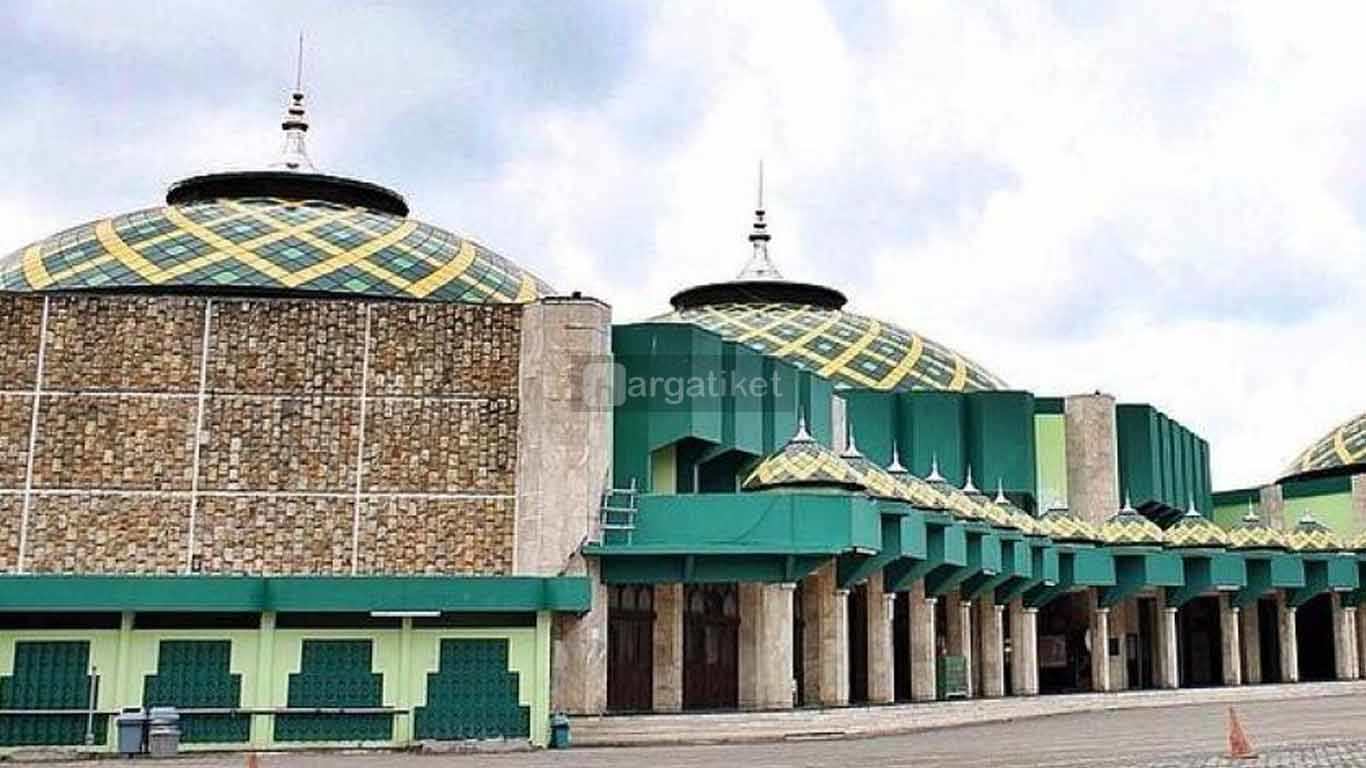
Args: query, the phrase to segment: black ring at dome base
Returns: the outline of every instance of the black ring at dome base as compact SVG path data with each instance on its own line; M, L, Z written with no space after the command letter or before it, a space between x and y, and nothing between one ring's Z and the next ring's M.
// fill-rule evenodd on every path
M732 303L791 303L830 309L841 309L847 302L847 298L842 292L827 286L781 280L739 280L726 282L698 285L679 292L671 298L671 304L677 311L695 307Z
M174 183L167 191L166 202L171 205L255 197L265 197L289 200L316 200L348 206L361 207L405 218L409 212L408 204L400 194L382 186L359 180L329 175L286 171L246 171L208 174L188 178Z

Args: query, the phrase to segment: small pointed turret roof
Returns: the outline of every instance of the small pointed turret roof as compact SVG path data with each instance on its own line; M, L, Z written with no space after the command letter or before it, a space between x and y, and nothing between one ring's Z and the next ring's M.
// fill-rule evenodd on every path
M807 430L803 416L798 422L796 433L780 451L763 459L746 478L742 485L743 490L753 491L789 487L822 487L855 491L866 491L866 486L857 472L837 454L814 439Z

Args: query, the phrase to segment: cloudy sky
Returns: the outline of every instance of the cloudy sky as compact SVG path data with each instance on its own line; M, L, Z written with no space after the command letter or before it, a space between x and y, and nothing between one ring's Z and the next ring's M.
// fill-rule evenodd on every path
M904 2L537 2L139 3L7 2L0 32L0 253L79 221L156 204L170 181L197 171L263 164L279 151L278 120L291 82L296 32L305 30L311 154L322 169L395 185L423 219L480 240L565 289L607 298L623 321L660 312L679 286L732 276L745 260L756 160L766 159L774 258L787 276L837 285L853 297L852 308L906 325L976 358L1014 386L1052 395L1104 389L1125 401L1150 402L1211 440L1216 488L1268 481L1305 444L1366 405L1366 91L1362 7L1283 3L1010 3Z

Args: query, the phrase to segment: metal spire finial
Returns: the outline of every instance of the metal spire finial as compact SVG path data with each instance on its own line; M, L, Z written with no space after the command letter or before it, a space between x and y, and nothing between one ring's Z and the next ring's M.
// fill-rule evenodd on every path
M929 475L925 478L927 482L945 482L945 478L940 473L939 464L937 458L937 452L932 457L931 467Z
M753 249L753 255L737 277L737 280L784 280L770 260L768 246L771 236L767 231L767 225L764 219L766 213L763 198L764 187L763 178L763 163L761 159L758 170L758 192L753 227L748 237Z
M1243 518L1243 523L1248 524L1261 523L1260 517L1256 511L1250 498L1247 501L1247 512Z
M967 494L975 494L981 492L976 487L973 482L971 465L969 464L966 469L965 481L962 490Z
M1003 480L998 477L997 491L994 503L1001 505L1009 502L1003 491Z
M790 442L812 442L813 438L808 431L806 423L805 414L799 414L798 424L796 432Z
M893 446L891 463L887 467L887 472L894 474L905 474L907 471L900 461L899 452L899 447L895 443Z
M842 458L859 458L863 456L857 446L854 430L851 423L847 430L847 440L845 450L840 454Z
M311 172L315 169L306 151L305 138L309 125L305 117L304 96L302 89L303 35L301 31L299 38L296 65L296 84L288 105L281 127L285 134L285 139L281 158L271 167L286 170Z

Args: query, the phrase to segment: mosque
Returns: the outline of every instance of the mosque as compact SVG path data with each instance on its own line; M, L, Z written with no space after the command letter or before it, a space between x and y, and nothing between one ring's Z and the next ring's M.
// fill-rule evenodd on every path
M0 755L37 744L113 752L112 717L126 708L173 706L180 710L184 749L403 747L426 741L501 739L546 745L553 712L579 716L850 707L968 697L999 697L1359 678L1366 643L1356 618L1366 546L1366 414L1332 431L1265 487L1213 492L1208 441L1154 405L1101 394L1038 393L1013 386L948 346L890 322L850 312L839 289L785 278L774 264L761 196L750 237L751 258L736 279L686 287L652 320L614 325L608 303L559 290L486 246L410 217L406 199L388 187L316 171L308 155L303 92L287 104L284 157L266 170L195 175L169 187L165 204L76 226L0 258Z

